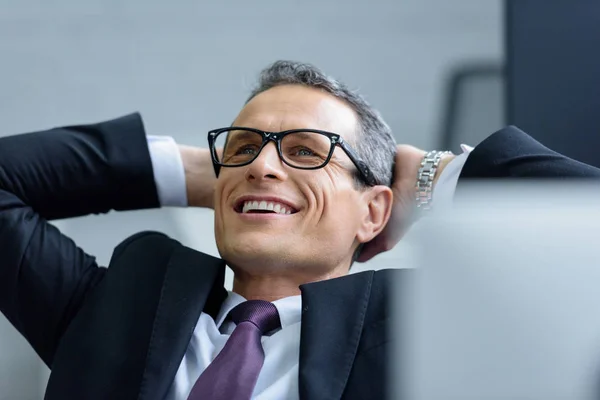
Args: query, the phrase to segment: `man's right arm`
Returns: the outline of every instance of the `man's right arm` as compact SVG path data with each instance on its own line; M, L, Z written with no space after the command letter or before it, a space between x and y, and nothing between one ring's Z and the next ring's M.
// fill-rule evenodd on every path
M62 334L79 306L87 290L100 280L105 270L97 267L94 258L88 255L46 221L50 220L118 210L128 210L158 207L159 202L147 140L139 114L132 115L95 125L75 126L0 138L0 310L24 336L47 364L51 364L54 351Z

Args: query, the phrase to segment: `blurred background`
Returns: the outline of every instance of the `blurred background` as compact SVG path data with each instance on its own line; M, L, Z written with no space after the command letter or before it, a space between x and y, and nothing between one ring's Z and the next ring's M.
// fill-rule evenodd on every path
M483 0L371 0L367 2L336 0L203 2L187 0L169 2L152 0L54 0L0 0L0 136L66 125L97 122L140 110L149 135L172 135L179 143L206 146L206 131L228 124L237 114L262 67L280 58L311 62L364 94L382 113L394 131L397 141L425 148L448 148L458 152L460 142L474 145L511 121L557 149L590 162L598 161L596 151L590 152L589 140L600 141L595 109L586 101L583 113L575 99L585 96L598 104L598 97L589 82L600 68L597 55L581 63L581 54L592 53L598 38L573 30L571 25L586 27L577 18L591 19L591 27L600 26L600 12L594 1ZM146 229L161 230L191 247L216 255L211 211L188 209L167 209L86 217L55 223L106 266L115 245L131 234ZM42 399L49 372L15 330L0 315L0 400ZM401 267L411 254L409 246L403 244L367 264L356 266L355 270ZM570 98L568 83L555 84L558 77L583 80ZM565 16L565 8L577 13L561 26L544 18ZM557 110L572 112L562 121L556 121ZM588 140L582 147L579 132ZM507 70L514 79L504 79ZM566 37L556 41L549 36ZM540 115L555 118L546 121Z

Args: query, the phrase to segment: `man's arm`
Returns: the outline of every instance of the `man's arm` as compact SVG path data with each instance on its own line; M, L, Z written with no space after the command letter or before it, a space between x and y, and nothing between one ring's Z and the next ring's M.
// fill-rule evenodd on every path
M214 208L214 189L216 182L216 177L209 150L205 148L199 148L190 146L180 145L178 147L182 163L181 167L184 173L186 193L185 195L189 206L195 207Z
M488 179L501 178L553 178L557 179L570 178L600 178L600 169L577 161L549 149L516 127L509 126L491 135L477 146L469 155L461 172L459 184L465 179L476 178Z
M0 267L0 310L25 337L46 363L50 365L57 344L88 289L100 280L105 270L97 267L95 260L80 249L74 243L46 221L51 219L73 217L116 210L128 210L158 207L159 202L154 181L152 165L141 120L137 114L98 124L60 128L47 131L0 138L0 245L2 260Z
M159 207L159 202L154 181L152 166L143 125L139 115L133 114L121 118L97 124L56 128L48 131L17 135L0 138L0 189L14 194L43 218L48 220L108 212L112 210L129 210Z
M573 179L600 178L600 169L582 163L550 150L516 127L510 126L491 135L474 149L464 148L464 153L458 156L448 155L442 159L434 181L433 196L433 206L438 207L451 203L458 185L471 179L500 179L504 178L519 179L535 178L540 179ZM410 145L399 145L397 149L395 169L395 181L392 187L394 194L394 204L391 217L383 232L364 246L358 261L365 262L380 253L391 249L396 245L418 216L414 210L416 180L420 164L426 152Z
M148 136L149 147L159 199L161 206L186 207L187 206L213 208L214 187L216 179L211 157L208 149L176 144L173 138L165 136Z
M464 152L460 155L447 157L443 161L435 182L434 191L434 203L442 207L452 203L455 192L464 183L474 179L579 179L600 178L600 169L569 158L546 147L513 125L495 132L473 149L465 145L461 146Z

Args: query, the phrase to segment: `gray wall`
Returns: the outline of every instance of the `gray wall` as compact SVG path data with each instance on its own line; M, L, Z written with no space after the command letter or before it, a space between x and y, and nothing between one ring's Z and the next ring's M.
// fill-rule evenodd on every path
M0 0L0 132L7 135L59 125L99 121L137 110L142 112L148 133L172 135L180 142L205 146L207 130L227 124L238 111L258 70L275 59L287 58L312 62L364 92L370 101L381 110L393 128L398 141L425 147L437 145L444 79L453 66L471 60L501 61L501 0L373 0L366 2L337 0L200 2L189 1L84 1ZM59 222L60 227L105 264L115 244L130 234L143 229L159 229L196 248L216 255L212 231L212 214L202 210L161 210L82 218ZM0 319L0 400L41 399L48 371L9 324ZM400 265L410 252L406 244L362 267L371 269Z

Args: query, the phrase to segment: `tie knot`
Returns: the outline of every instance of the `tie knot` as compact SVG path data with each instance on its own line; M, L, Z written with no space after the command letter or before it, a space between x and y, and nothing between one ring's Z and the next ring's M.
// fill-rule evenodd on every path
M264 334L280 327L280 319L277 309L273 303L262 300L248 300L238 305L231 310L229 314L233 322L237 325L242 322L248 321L257 326L261 332L261 334Z

